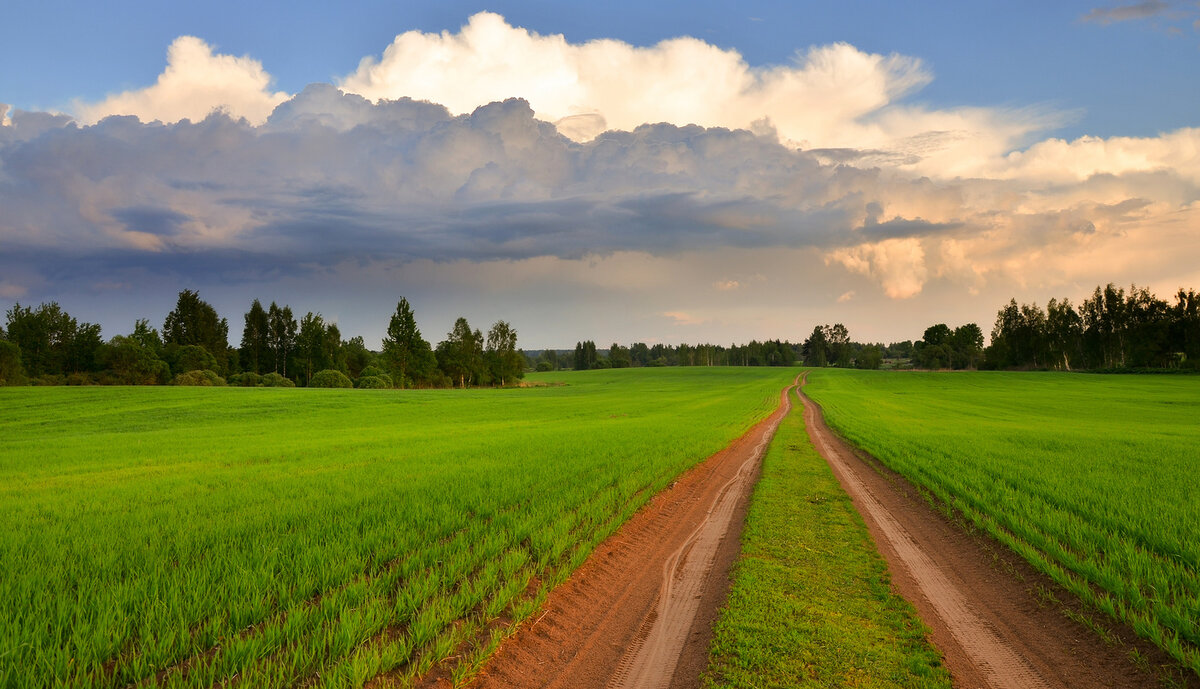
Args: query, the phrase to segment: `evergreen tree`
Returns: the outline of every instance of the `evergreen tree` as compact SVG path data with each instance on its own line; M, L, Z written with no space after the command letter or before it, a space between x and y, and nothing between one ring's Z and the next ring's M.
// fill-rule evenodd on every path
M181 346L194 345L202 347L216 358L219 369L217 373L224 374L228 359L228 321L220 317L212 306L199 298L198 292L184 289L178 296L176 307L167 316L164 322L163 337L166 344Z
M246 371L261 374L265 372L268 367L268 361L270 349L270 331L268 315L258 299L254 299L249 310L244 316L244 328L241 343L241 362Z
M414 314L408 301L402 297L397 304L396 310L389 322L386 336L382 342L382 357L397 386L404 387L417 380L428 376L428 363L431 358L429 343L423 339L416 323Z

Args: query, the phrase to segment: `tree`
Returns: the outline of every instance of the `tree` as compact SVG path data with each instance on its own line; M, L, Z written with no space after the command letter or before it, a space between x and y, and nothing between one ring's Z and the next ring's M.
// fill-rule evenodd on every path
M7 313L7 338L19 347L24 368L29 376L59 375L97 370L99 353L103 343L100 339L100 326L89 323L79 323L62 309L57 302L42 303L36 310L16 303Z
M981 329L976 323L968 323L960 326L954 330L951 336L952 355L951 366L955 369L971 369L978 368L983 359L983 349L984 337Z
M597 367L598 359L595 343L590 340L576 343L573 367L576 370L589 370Z
M517 351L517 332L506 322L501 320L494 323L487 335L486 348L487 363L493 380L498 379L502 387L507 382L522 377L524 372L524 356Z
M297 324L292 314L290 307L286 306L280 308L273 301L268 310L268 341L274 356L274 372L287 377L287 359L294 348L297 332Z
M198 345L186 345L184 346L173 346L167 348L167 361L173 374L177 376L182 373L198 370L207 370L215 373L219 363L208 350Z
M828 360L840 367L846 367L850 365L851 359L851 350L848 329L840 322L831 327L827 325L823 328L827 346Z
M249 310L244 316L244 326L241 344L241 361L244 368L248 371L261 375L267 368L267 360L270 350L270 331L268 315L258 299L254 299Z
M182 346L193 345L202 347L215 357L219 367L218 373L223 373L228 361L228 321L220 317L212 306L199 298L198 291L184 290L179 293L176 306L167 316L164 322L163 337L166 344Z
M1047 364L1070 372L1072 360L1077 361L1082 355L1083 321L1073 307L1069 299L1064 298L1061 302L1053 298L1047 303L1046 320Z
M139 345L148 349L160 358L163 352L164 344L157 329L150 327L148 319L136 319L133 332L128 336L136 341Z
M26 380L21 360L21 350L17 344L8 340L0 339L0 386L15 385L24 385Z
M329 368L329 363L325 357L325 344L326 328L321 315L308 312L301 320L296 341L295 353L300 365L298 373L302 379L300 384L307 385L312 378L314 372Z
M1011 299L1009 303L999 310L991 335L991 342L985 353L985 360L990 368L1000 369L1016 365L1016 357L1014 349L1021 321L1021 315L1019 307L1015 299Z
M443 372L452 379L458 379L460 387L466 388L467 384L476 382L484 371L483 360L483 337L479 330L472 331L465 318L459 316L453 328L447 335L447 339L438 344L436 352L437 363Z
M354 378L358 378L366 368L372 364L373 356L371 352L366 349L362 336L355 336L342 343L342 350L348 375Z
M855 367L862 369L878 370L881 366L883 357L881 347L877 345L868 345L862 348L855 359Z
M609 358L612 368L627 368L632 366L632 359L630 349L622 347L617 343L614 342L611 346L609 352Z
M415 316L408 301L402 297L397 304L396 310L389 322L386 336L382 342L382 357L397 386L403 388L409 383L427 376L430 347L428 342L423 339L415 321Z
M945 323L938 323L927 328L924 332L922 339L914 343L913 364L919 368L932 369L943 369L950 368L953 353L951 329Z
M1171 320L1172 318L1171 335L1172 350L1183 353L1185 366L1192 368L1200 368L1200 294L1190 289L1185 291L1181 287L1176 295L1176 304L1172 307Z
M104 351L103 362L115 380L124 385L143 385L166 384L170 379L170 370L168 364L160 358L152 342L148 344L144 335L131 334L127 336L118 335L111 339ZM144 320L139 320L138 324L145 324Z
M820 326L816 326L810 336L802 345L803 362L807 366L823 367L827 365L829 358L829 349L826 334L826 330Z

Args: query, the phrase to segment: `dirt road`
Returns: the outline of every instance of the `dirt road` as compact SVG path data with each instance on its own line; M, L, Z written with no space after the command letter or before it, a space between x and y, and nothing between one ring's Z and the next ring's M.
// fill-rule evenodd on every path
M1159 684L1151 670L1135 664L1128 656L1133 648L1152 665L1171 663L1163 653L1145 643L1107 645L1093 631L1066 616L1059 605L1048 603L1042 592L1054 592L1057 598L1082 611L1069 594L987 537L971 535L930 506L903 478L858 454L825 425L818 406L802 394L806 426L816 448L824 456L863 517L892 574L894 587L913 604L932 631L932 642L942 651L956 687L1032 688L1041 687L1145 687ZM1118 630L1119 637L1134 639L1129 630Z
M781 393L779 409L725 449L689 471L634 516L615 535L600 545L570 579L548 596L545 612L507 641L485 667L473 686L491 688L633 689L698 687L700 674L706 668L712 625L729 589L729 571L740 552L740 534L750 493L758 475L761 457L778 423L790 408L790 388Z

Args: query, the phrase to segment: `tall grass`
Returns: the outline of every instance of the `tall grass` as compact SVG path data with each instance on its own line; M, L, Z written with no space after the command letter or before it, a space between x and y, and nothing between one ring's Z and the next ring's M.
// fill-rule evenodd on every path
M424 671L501 618L500 636L533 611L546 589L566 576L599 541L681 471L720 448L771 411L794 371L775 369L676 369L557 374L568 385L512 390L443 391L145 388L0 388L0 663L0 687L359 686L384 672L396 683Z
M829 424L851 441L968 516L1075 594L1123 622L1200 674L1200 381L1190 377L1077 375L1045 373L908 373L819 370L810 373L808 393L822 405Z

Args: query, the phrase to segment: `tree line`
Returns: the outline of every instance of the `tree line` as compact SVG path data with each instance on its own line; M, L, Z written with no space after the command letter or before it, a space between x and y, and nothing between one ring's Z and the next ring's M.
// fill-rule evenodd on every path
M525 358L517 347L517 332L507 321L497 321L485 335L460 317L445 338L434 347L420 335L410 303L402 297L390 319L380 353L369 350L360 335L345 340L335 323L326 322L320 313L307 312L298 322L290 307L272 302L267 308L256 298L244 316L240 347L229 346L229 323L193 290L180 291L175 308L165 318L161 332L144 319L137 320L131 333L104 341L98 324L77 321L53 301L34 308L15 303L0 330L0 384L109 384L150 385L161 384L342 387L458 387L511 384L524 376Z
M1101 370L1200 370L1200 293L1180 288L1171 303L1158 297L1144 287L1131 286L1128 291L1111 284L1099 287L1076 309L1068 298L1050 299L1044 311L1038 304L1019 304L1013 298L999 310L986 348L982 329L974 322L951 328L943 322L927 327L921 340L882 344L864 344L851 341L843 324L817 326L800 347L804 365L879 368L887 361L894 367L929 369L1004 369Z
M1076 309L1069 299L1051 299L1044 310L1037 304L1018 304L1015 298L999 310L985 357L985 367L1072 370L1200 369L1200 295L1193 290L1178 289L1173 304L1159 298L1144 287L1131 286L1128 292L1110 283L1102 288L1098 286Z
M598 350L593 340L577 342L573 352L563 352L547 349L528 357L528 367L541 372L568 369L579 370L676 366L785 366L794 364L797 360L799 346L782 340L754 341L744 345L682 344L677 345L634 343L626 347L615 342L606 350Z

